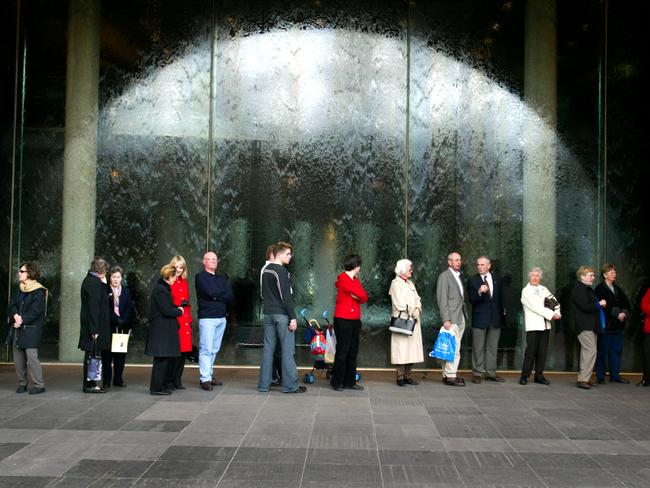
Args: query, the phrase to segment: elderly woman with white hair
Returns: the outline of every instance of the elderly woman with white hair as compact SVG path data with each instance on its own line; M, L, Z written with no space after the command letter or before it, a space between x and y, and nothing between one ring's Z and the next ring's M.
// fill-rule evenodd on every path
M397 385L403 387L408 384L417 386L418 382L411 378L412 365L424 361L420 319L422 307L421 300L411 279L413 269L411 260L401 259L396 264L395 271L396 277L391 283L389 291L392 304L392 317L403 316L408 313L409 317L415 320L415 325L412 336L392 332L391 339L391 363L396 366L397 374Z
M540 384L547 385L551 382L543 376L544 371L552 320L557 320L561 318L560 305L550 291L540 283L543 275L541 268L535 267L528 272L529 283L522 289L521 302L523 306L526 335L526 347L520 380L520 385L526 385L534 366L535 371L534 382Z

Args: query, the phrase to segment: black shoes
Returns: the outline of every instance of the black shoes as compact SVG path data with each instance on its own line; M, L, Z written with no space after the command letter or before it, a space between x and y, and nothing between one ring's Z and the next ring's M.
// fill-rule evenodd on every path
M522 385L526 385L528 382L528 377L525 376L521 376L519 380L519 384Z
M93 386L83 387L83 392L86 393L93 394L97 394L106 393L106 390L96 385L97 386Z
M32 395L44 393L46 391L45 387L33 387L33 388L29 390L29 394Z
M155 391L150 391L151 396L152 395L159 396L164 396L171 395L171 391L164 389L163 390Z
M549 385L550 383L550 381L544 377L534 378L534 383L545 385Z
M630 381L626 379L621 377L616 377L618 378L610 378L610 382L614 382L624 384L629 384L630 382Z
M420 384L416 381L409 377L403 379L406 384L412 385L416 385Z
M208 391L212 391L213 390L213 386L212 386L210 381L205 381L207 382L201 382L200 385L201 389Z
M484 381L492 382L496 382L501 383L506 381L505 378L495 375L494 377L490 376L485 376Z
M342 385L331 385L333 390L338 391L343 391L344 389Z
M23 393L27 391L27 386L25 385L19 385L17 389L16 388L16 393L19 393L17 394Z
M300 393L305 393L307 390L307 388L303 386L298 386L298 388L294 390L290 391L282 392L285 393L289 394Z
M445 385L451 386L455 386L464 387L465 385L465 381L461 378L458 377L454 378L447 378L447 377L443 380Z
M397 386L401 387L405 387L406 385L406 383L404 379L397 379L396 382Z
M360 391L364 390L364 387L355 383L351 386L347 386L343 388L345 389L349 389L353 390Z
M211 385L214 386L222 386L223 384L223 382L219 380L213 379L210 382Z
M597 384L605 384L605 382L604 378L598 378L597 380Z

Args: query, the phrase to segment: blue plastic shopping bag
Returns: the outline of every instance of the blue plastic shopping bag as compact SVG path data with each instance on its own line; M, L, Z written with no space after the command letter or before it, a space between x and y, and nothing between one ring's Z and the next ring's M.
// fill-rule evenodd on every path
M445 329L441 328L433 349L429 354L430 357L438 358L443 361L453 361L455 357L456 347L456 338L452 332Z

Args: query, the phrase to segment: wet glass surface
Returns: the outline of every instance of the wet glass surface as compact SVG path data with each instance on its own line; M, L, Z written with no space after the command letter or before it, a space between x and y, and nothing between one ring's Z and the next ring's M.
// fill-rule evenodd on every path
M600 176L598 128L599 3L588 0L558 7L558 72L557 131L546 126L541 117L524 102L525 19L524 2L466 1L409 2L249 1L178 2L154 0L138 3L118 1L103 4L99 100L96 253L123 267L137 301L138 322L129 360L142 362L149 292L160 268L176 253L187 259L193 304L193 279L206 249L216 250L237 294L219 363L259 364L261 342L259 272L267 245L281 239L294 244L292 272L296 302L311 318L333 313L334 282L344 255L354 251L363 256L362 280L371 300L364 308L360 366L389 366L388 289L396 260L406 256L414 261L414 279L424 304L424 348L430 351L439 323L435 301L435 282L451 250L462 252L466 277L475 273L475 257L487 253L506 286L507 325L502 335L499 368L519 369L524 345L519 293L527 278L522 268L524 164L546 164L532 148L541 141L557 144L556 172L557 296L566 297L578 265L595 264L604 221L611 258L620 264L621 283L632 298L639 292L647 259L639 251L648 240L647 231L634 230L643 209L638 186L631 197L623 190L630 179L642 180L634 144L614 144L607 172L609 212L605 218L598 210ZM20 186L17 251L43 263L53 295L44 356L56 357L65 76L65 12L52 9L36 13L43 2L26 2L31 26L27 67L37 75L25 86L26 106L22 176L13 183ZM576 369L576 344L566 321L557 325L548 362L549 369ZM637 61L625 51L613 52L612 96L624 97L637 78L624 67ZM640 363L637 353L625 356L624 369L637 369ZM298 362L306 366L312 361L306 348L298 348ZM468 366L471 343L467 342L462 365ZM626 125L611 123L622 138ZM48 45L40 35L48 32L55 43ZM626 348L637 351L631 333Z

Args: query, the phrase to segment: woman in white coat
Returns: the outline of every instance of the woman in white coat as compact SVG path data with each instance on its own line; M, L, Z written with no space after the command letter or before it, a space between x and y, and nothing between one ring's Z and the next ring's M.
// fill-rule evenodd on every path
M391 333L391 363L396 366L397 374L397 385L401 387L408 385L418 385L417 381L411 378L412 365L424 361L420 317L422 308L421 300L411 279L412 273L412 264L410 260L402 259L397 262L395 269L396 278L391 282L389 292L392 304L392 317L396 317L401 313L403 318L407 310L410 318L415 319L415 327L411 336L397 333Z
M522 289L521 300L524 311L524 318L527 344L519 384L524 385L528 384L528 379L534 367L535 371L534 382L540 384L547 385L551 382L543 376L548 347L551 324L551 320L557 320L561 318L559 302L552 309L545 306L545 299L553 296L547 288L540 284L543 274L541 268L535 267L528 273L529 283Z

